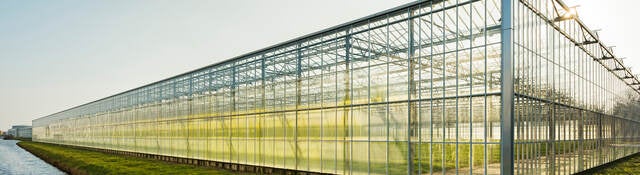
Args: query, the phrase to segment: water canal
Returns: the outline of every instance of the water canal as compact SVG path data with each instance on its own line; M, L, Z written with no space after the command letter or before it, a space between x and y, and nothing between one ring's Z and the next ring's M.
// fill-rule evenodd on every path
M13 140L4 140L0 139L0 174L5 175L38 175L42 174L53 175L61 175L66 174L61 171L28 152L21 148L15 144L19 141Z

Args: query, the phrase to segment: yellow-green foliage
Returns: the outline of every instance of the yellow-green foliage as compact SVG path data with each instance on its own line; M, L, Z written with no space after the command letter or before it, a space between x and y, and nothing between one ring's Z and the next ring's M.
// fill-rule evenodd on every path
M63 170L72 174L234 174L227 171L210 168L179 164L174 164L162 161L129 156L115 155L92 151L69 148L45 143L31 142L19 142L18 145L44 160Z

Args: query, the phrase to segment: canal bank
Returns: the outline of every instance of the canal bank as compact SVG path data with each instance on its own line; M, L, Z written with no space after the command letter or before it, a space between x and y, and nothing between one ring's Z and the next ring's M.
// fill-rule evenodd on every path
M61 169L71 174L236 174L239 172L234 172L199 166L171 163L158 160L131 156L110 154L101 152L74 148L52 144L35 142L20 142L19 146L27 150L37 156Z
M16 145L20 141L14 140L0 140L0 174L7 175L39 174L56 175L66 174L55 167L47 163Z

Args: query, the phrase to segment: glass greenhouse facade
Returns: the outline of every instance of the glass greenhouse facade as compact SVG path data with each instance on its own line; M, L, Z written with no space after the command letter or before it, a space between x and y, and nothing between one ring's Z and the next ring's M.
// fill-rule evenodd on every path
M613 52L560 0L432 0L411 3L160 81L37 119L33 121L33 141L222 162L305 171L339 174L570 174L586 170L640 151L636 145L640 139L639 94L640 82Z

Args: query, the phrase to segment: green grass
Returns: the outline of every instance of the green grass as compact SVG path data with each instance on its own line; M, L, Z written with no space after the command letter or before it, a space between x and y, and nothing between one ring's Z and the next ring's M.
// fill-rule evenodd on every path
M102 152L75 149L51 144L25 141L17 143L21 147L62 170L74 174L235 174L229 171L191 165L178 164L170 163L158 160L127 156L102 153Z
M640 174L640 154L637 154L624 161L615 163L602 169L596 171L592 174L603 175L616 174L629 175L633 175Z

